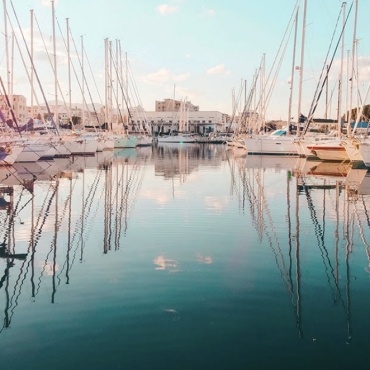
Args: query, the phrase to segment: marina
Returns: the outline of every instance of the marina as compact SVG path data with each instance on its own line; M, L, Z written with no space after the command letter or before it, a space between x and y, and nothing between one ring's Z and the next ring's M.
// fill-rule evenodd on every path
M0 247L1 362L5 369L38 369L46 363L53 369L189 368L198 369L233 368L311 368L365 369L367 356L370 256L369 206L370 192L370 177L366 169L355 169L351 164L325 163L296 157L248 156L238 149L228 150L221 144L164 144L155 146L98 153L94 156L56 159L54 164L49 161L1 168Z
M85 3L72 0L3 0L1 21L0 96L0 366L6 370L72 369L85 370L161 370L368 369L370 290L370 53L365 15L370 12L370 2L354 0L347 3L328 0L286 0L284 6L275 1L190 2L178 0L160 4L150 1L100 1Z

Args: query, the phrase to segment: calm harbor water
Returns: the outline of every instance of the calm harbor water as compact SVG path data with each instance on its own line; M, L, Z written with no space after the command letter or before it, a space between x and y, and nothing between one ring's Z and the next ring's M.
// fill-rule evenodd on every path
M368 369L369 352L370 272L370 177L365 169L354 169L348 164L322 163L293 158L246 156L236 151L227 151L224 146L167 144L159 147L100 153L95 157L64 159L0 169L1 194L0 199L0 354L2 369L298 369Z

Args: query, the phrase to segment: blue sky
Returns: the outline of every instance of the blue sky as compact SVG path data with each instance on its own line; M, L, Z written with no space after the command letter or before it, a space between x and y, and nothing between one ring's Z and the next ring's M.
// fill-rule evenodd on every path
M56 17L65 33L65 18L69 17L71 30L78 48L83 34L84 46L93 70L95 81L90 77L89 86L95 102L101 102L94 84L98 85L100 95L104 100L104 39L109 38L114 44L116 39L120 40L122 50L127 54L143 105L146 110L154 110L154 101L173 97L174 91L177 99L187 98L194 104L199 105L201 110L216 110L231 114L233 90L237 96L242 81L246 80L248 88L264 53L266 54L266 75L270 70L297 0L228 0L175 0L171 1L151 0L59 0L55 3ZM337 0L308 0L306 28L306 37L302 112L308 111L339 12L342 2ZM292 43L290 41L268 106L267 119L286 119L288 110L289 84L292 65ZM25 34L29 36L30 20L30 8L34 11L50 53L52 29L50 0L12 0ZM365 24L370 13L370 1L359 0L359 12L357 33L360 82L359 89L365 91L370 75L370 30ZM53 100L53 83L52 72L35 23L35 64L49 99ZM24 94L29 101L30 89L17 50L15 56L14 93ZM58 74L61 85L67 91L66 68L66 54L61 35L57 26L58 64ZM329 112L335 116L336 85L338 77L340 54L337 54L329 85L333 102ZM351 49L353 34L353 11L346 30L345 53ZM3 47L0 51L0 74L5 81L5 52ZM80 89L73 83L73 102L81 102ZM292 116L296 116L297 87L294 86ZM6 2L14 27L17 28L10 0ZM301 11L297 38L301 38ZM0 22L1 29L4 34L4 21L2 16ZM299 64L299 47L295 65ZM298 72L295 72L295 86L298 80ZM352 0L347 2L347 9L352 4ZM12 29L8 23L8 33Z

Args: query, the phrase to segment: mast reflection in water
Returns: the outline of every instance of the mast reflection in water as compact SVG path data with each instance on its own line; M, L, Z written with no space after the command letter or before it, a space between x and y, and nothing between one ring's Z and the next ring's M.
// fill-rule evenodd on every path
M370 177L365 169L357 169L348 164L311 162L296 158L246 156L237 149L227 150L222 145L164 144L153 147L100 153L93 157L79 157L0 168L0 287L2 368L7 369L39 369L47 366L53 369L237 369L304 368L367 369L370 254Z

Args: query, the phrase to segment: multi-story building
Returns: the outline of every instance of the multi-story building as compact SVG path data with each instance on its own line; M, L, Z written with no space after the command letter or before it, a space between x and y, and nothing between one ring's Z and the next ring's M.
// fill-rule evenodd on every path
M27 118L27 114L26 99L23 95L14 95L10 97L8 97L16 120L17 120L17 123L21 124L25 122ZM0 95L0 108L6 120L9 119L13 119L10 109L9 109L7 100L5 95Z
M137 109L131 110L131 122L132 128L137 127L142 127L146 125L151 126L151 130L153 134L165 134L174 131L179 131L180 126L186 126L186 131L202 134L206 134L212 132L223 132L228 130L228 115L217 111L199 111L199 106L195 106L191 102L183 100L165 99L164 100L155 102L155 111L145 111L142 109Z
M165 99L162 101L156 101L155 104L155 111L158 112L170 112L179 111L182 104L185 104L185 109L189 111L190 112L195 111L199 111L199 106L197 106L193 105L190 101L183 101L171 99Z

